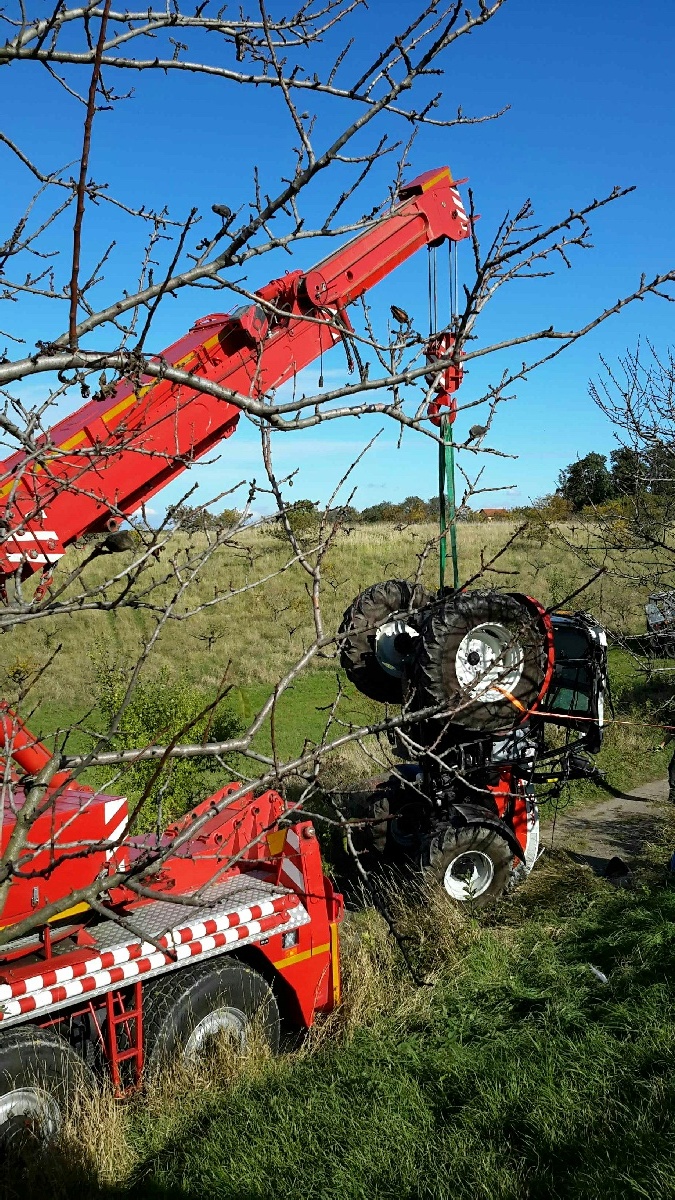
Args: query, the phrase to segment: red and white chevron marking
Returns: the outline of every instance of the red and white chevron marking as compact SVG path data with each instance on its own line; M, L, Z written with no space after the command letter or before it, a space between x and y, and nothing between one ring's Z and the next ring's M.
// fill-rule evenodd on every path
M0 1023L6 1023L26 1014L43 1010L87 994L104 991L113 986L120 986L178 962L202 955L243 940L253 940L288 923L290 911L301 906L297 895L284 895L273 900L263 901L233 913L222 914L170 932L156 940L171 953L163 953L147 942L138 942L114 947L80 963L44 971L38 975L0 986ZM310 918L306 916L297 923L305 923Z
M461 221L468 229L469 219L458 191L452 188L452 195L456 203L457 213Z
M285 883L295 889L305 890L305 882L302 870L302 863L300 847L300 841L295 829L289 827L286 832L284 854L279 873L279 883Z
M127 866L127 852L119 844L128 824L128 808L126 798L116 798L105 801L104 812L105 840L115 844L106 851L106 859L110 860L115 852L115 847L118 847L117 851L118 869L124 870Z
M9 533L3 544L3 557L10 563L19 563L27 558L36 563L52 564L58 561L64 554L64 550L56 531L25 531L20 533Z

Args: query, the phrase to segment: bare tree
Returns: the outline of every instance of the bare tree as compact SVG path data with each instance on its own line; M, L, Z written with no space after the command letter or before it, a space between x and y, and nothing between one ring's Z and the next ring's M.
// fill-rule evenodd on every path
M432 359L426 337L404 310L394 306L389 328L365 304L358 328L350 328L341 313L307 315L306 322L321 321L343 347L354 381L305 393L297 380L290 396L259 391L255 376L247 393L214 382L163 353L154 340L158 311L171 298L194 291L218 293L221 307L257 305L268 324L283 319L284 310L246 285L247 272L264 255L309 253L312 241L343 238L369 227L395 204L417 130L479 123L499 115L450 113L437 79L464 38L496 17L505 0L412 6L404 28L391 27L365 71L350 68L350 29L361 0L311 0L292 16L273 16L262 0L253 14L232 20L202 4L193 12L116 10L99 1L75 9L57 3L50 17L31 17L24 7L2 11L7 39L0 51L0 66L46 71L54 87L67 90L82 128L82 149L75 170L44 161L55 149L21 145L2 132L3 149L22 167L32 194L0 249L0 298L4 303L0 430L11 459L0 485L11 498L24 476L37 469L63 489L52 463L65 452L49 436L57 406L74 396L108 398L123 385L139 403L155 381L174 386L177 420L201 393L227 405L259 430L267 480L222 493L239 512L233 524L177 539L168 519L152 528L140 506L129 520L137 539L116 527L131 515L110 498L109 527L71 567L35 586L15 571L1 615L2 629L19 634L56 617L131 609L145 613L152 623L128 669L117 713L87 753L68 754L67 730L60 731L60 750L70 772L153 760L157 768L133 812L137 817L172 761L210 756L249 790L300 779L299 805L315 795L321 762L344 746L439 715L434 706L358 724L343 722L335 702L320 743L285 761L273 732L280 698L321 655L335 654L336 633L323 616L324 565L341 525L322 517L310 548L294 534L286 494L272 460L273 435L376 413L434 444L440 432L427 418L442 376L491 355L495 378L485 392L459 404L482 418L458 447L464 503L485 489L484 464L504 452L490 442L495 414L521 380L636 299L671 294L675 270L639 280L624 296L575 329L547 323L491 345L481 345L479 317L504 285L551 275L557 263L569 269L575 252L590 249L590 218L632 189L615 188L606 196L581 202L544 228L536 225L531 201L520 204L481 245L471 193L468 213L473 263L451 317L441 321ZM250 592L295 566L305 575L313 631L241 734L223 739L189 739L193 720L158 745L111 749L139 680L166 627L227 604L244 590L224 583L206 600L197 584L217 551L250 554L251 513L260 494L272 496L288 538L287 560L243 585ZM286 116L293 140L285 177L273 181L255 167L247 212L217 202L208 214L152 211L133 184L119 197L91 175L91 150L100 109L127 104L126 78L140 73L209 75L229 97L263 89ZM21 859L23 871L30 870L30 822L57 793L44 791L60 764L56 759L30 785L0 870L0 896L5 895ZM94 207L110 206L130 230L124 245L86 245L88 215ZM113 453L104 437L82 450L68 446L69 461L82 465L67 484L70 494L88 498L87 472ZM185 835L118 875L140 896ZM146 429L123 429L114 447L115 455L143 455ZM45 325L33 349L25 347L26 307L39 302ZM96 903L115 878L74 890L68 903ZM59 909L55 901L10 931L15 938L40 925ZM19 686L18 705L28 707L49 661ZM389 178L380 205L364 207L367 180ZM272 754L260 753L255 739L267 721L272 728ZM31 403L25 389L29 379L43 384L44 399ZM143 240L143 248L132 272L125 248ZM121 567L107 567L109 553L130 552ZM185 469L195 460L183 447L172 456ZM107 280L123 261L125 287ZM330 135L323 135L322 114L330 111ZM11 797L14 781L7 765L4 784ZM316 72L318 43L326 69ZM420 572L434 543L420 552ZM528 356L513 365L515 350ZM226 672L219 695L231 685Z
M603 358L601 375L589 382L589 396L609 421L616 446L611 452L610 494L604 504L588 504L574 518L574 541L569 541L561 528L558 532L590 568L602 567L607 576L637 584L641 592L635 594L640 612L649 589L672 588L675 547L672 532L675 491L675 411L673 405L675 367L671 351L662 354L648 341L623 355L614 365ZM644 632L634 625L635 612L607 610L615 636L627 649L635 648L636 636ZM645 638L637 637L641 653L646 649ZM638 655L635 664L645 663Z

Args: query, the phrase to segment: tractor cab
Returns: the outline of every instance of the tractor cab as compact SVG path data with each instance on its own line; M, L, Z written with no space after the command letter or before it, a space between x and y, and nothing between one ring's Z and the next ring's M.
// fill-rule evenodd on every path
M607 639L605 631L589 614L579 612L554 614L552 618L554 641L554 666L550 685L537 710L551 721L572 730L577 730L583 734L585 749L596 754L602 745L604 710L604 694L607 684Z

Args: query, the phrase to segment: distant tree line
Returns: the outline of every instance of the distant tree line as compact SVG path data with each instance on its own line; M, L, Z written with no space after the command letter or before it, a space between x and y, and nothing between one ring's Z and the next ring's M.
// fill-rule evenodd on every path
M592 452L570 464L560 472L555 496L566 502L571 512L579 512L586 508L599 508L613 503L630 502L646 496L665 501L675 496L675 449L656 439L646 447L639 449L623 446L611 451L608 464L607 456ZM554 497L546 497L549 503Z
M345 525L382 523L396 525L435 523L439 520L439 496L426 500L414 495L399 502L383 501L360 510L350 504L329 509L327 515L331 522L339 521ZM217 514L204 507L193 507L184 504L169 510L169 516L174 526L190 533L209 530L219 531L235 526L243 515L235 509L226 509ZM301 499L288 505L285 511L288 522L293 532L304 537L311 537L318 525L322 510L317 502L306 499ZM483 510L474 510L462 505L458 510L457 517L460 521L481 521L486 519ZM285 539L283 523L278 513L270 518L271 533ZM514 512L505 509L488 509L489 519L512 519Z
M168 516L174 527L179 528L188 533L192 533L209 530L219 532L237 525L243 515L236 509L224 509L218 513L210 511L208 507L192 506L181 504L168 509Z
M383 501L360 510L350 506L332 511L329 515L336 516L342 514L345 521L362 524L388 523L393 524L410 524L432 522L439 519L439 501L437 496L427 500L413 495L400 502Z

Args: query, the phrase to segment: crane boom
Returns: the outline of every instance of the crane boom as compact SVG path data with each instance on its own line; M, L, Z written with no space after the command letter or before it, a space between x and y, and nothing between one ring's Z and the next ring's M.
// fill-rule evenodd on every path
M45 453L17 452L0 465L0 581L18 570L23 578L40 569L48 575L69 544L86 533L111 531L168 483L236 429L241 408L204 391L163 378L161 374L121 380L112 394L93 400L59 422L37 442ZM470 223L448 167L423 173L400 191L397 206L311 270L290 272L254 293L259 300L228 314L216 313L199 319L188 333L153 362L178 368L240 395L257 398L268 395L333 346L351 328L345 309L423 246L446 240L459 241L469 236Z

